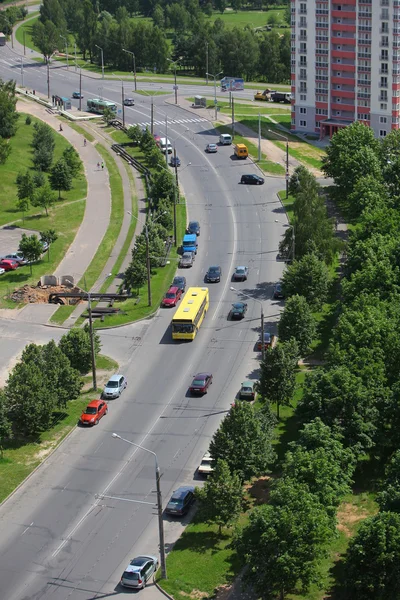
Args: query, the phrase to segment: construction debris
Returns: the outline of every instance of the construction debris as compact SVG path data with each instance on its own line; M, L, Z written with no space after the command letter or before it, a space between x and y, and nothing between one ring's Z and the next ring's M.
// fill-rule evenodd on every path
M17 303L48 303L50 294L67 292L73 292L78 293L82 291L78 287L74 287L62 285L58 286L52 286L48 285L42 286L36 286L24 285L24 286L14 291L11 296L12 300ZM65 304L77 305L82 300L76 297L65 300Z

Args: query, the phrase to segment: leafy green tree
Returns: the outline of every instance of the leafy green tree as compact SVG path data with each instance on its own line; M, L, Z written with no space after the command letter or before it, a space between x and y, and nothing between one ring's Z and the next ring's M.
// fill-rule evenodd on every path
M34 131L32 140L32 144L33 148L37 151L44 147L48 148L53 154L55 146L55 140L54 133L51 127L45 123L38 121L34 123Z
M17 127L18 115L16 111L16 103L17 101L15 91L16 81L4 81L0 78L0 138L9 138L15 135Z
M382 139L380 147L380 157L384 180L389 190L392 197L400 198L400 136L398 130L392 130L386 137Z
M38 207L44 208L47 216L48 216L48 209L54 204L56 200L56 196L52 190L48 181L41 187L36 189L34 193L33 197L31 201L33 206Z
M151 191L151 195L152 199L156 206L160 200L166 200L173 201L175 193L175 181L173 175L169 171L161 170L155 174L152 181Z
M143 133L140 126L136 124L129 127L127 133L128 137L136 144L141 145L141 141L142 139Z
M277 417L279 420L279 407L282 405L290 405L296 385L296 379L295 375L299 356L299 349L296 340L290 340L286 342L278 343L275 347L266 349L265 358L261 363L261 371L260 378L257 389L261 397L265 400L277 404Z
M200 503L199 514L200 518L207 522L216 523L219 528L219 534L221 535L223 526L225 527L235 522L238 518L241 512L243 493L243 487L239 477L236 473L231 473L228 464L223 460L220 459L215 462L214 470L210 475L203 488L196 488L196 497Z
M251 584L258 595L267 600L271 600L278 597L283 600L287 594L307 591L312 583L319 581L319 563L326 554L324 546L332 535L332 523L324 508L313 494L309 493L306 486L287 480L278 482L270 497L270 504L265 504L252 510L249 516L249 522L236 537L235 544L238 554L247 567L245 571L244 580Z
M48 246L48 251L47 253L48 257L48 261L50 261L50 252L51 244L52 244L58 239L58 235L54 229L48 229L41 232L40 233L41 240L47 243L49 247Z
M49 171L53 158L53 152L47 147L43 146L43 147L35 151L33 159L34 168L40 171Z
M61 199L61 190L65 191L69 191L72 187L72 175L69 167L65 160L61 158L53 167L51 170L49 178L50 183L52 190L58 190L59 195L58 198Z
M18 199L16 203L17 209L21 211L23 213L23 217L22 219L24 223L25 214L29 208L30 205L29 200L28 198L24 198L22 199Z
M330 277L328 268L324 262L318 259L315 254L306 254L300 260L294 261L292 265L289 265L283 274L282 283L284 292L287 297L291 297L295 295L303 296L311 307L316 309L320 308L327 299L330 281Z
M41 171L34 171L33 176L33 181L35 188L37 188L41 187L45 184L47 180L45 174Z
M57 28L60 34L66 32L66 23L62 3L59 2L59 0L44 0L40 7L40 22L45 23L50 20Z
M55 51L56 51L60 44L59 31L56 25L51 20L47 20L44 24L39 20L34 23L32 27L32 40L42 53L45 61L48 62Z
M250 479L251 477L267 473L269 465L274 462L275 456L272 445L273 427L267 428L262 416L249 403L238 402L232 406L229 412L224 418L210 443L210 453L214 461L221 459L226 461L231 471L238 474L242 482Z
M24 233L23 233L20 241L18 250L22 253L24 257L30 264L30 272L32 276L32 263L37 261L41 256L43 249L41 242L35 234L28 236Z
M89 372L92 367L91 349L91 345L89 328L86 326L82 329L72 329L62 337L59 343L59 347L61 350L69 360L72 367L80 373L85 374ZM101 346L98 334L94 333L94 340L95 356L99 354Z
M377 497L377 501L380 507L381 511L387 511L400 513L400 450L397 450L391 458L385 470L385 479L382 486L382 490Z
M80 159L79 155L73 146L68 146L63 152L63 158L69 169L71 173L72 177L76 177L79 173L81 168L82 163Z
M89 52L90 60L92 57L92 52L97 26L97 17L91 0L84 0L79 7L79 20L77 42L83 54L83 59L86 60L86 53Z
M4 443L12 437L12 428L11 423L9 417L9 409L6 397L3 390L0 390L0 458L2 459L3 457Z
M223 14L227 7L227 0L214 0L215 8L222 14Z
M129 265L124 274L124 284L127 289L136 289L138 294L140 288L144 285L147 279L147 269L145 264L142 259L134 258Z
M383 512L362 522L355 537L351 539L346 555L344 577L344 587L348 598L355 598L359 600L400 600L400 572L399 568L400 554L400 514L387 512Z
M159 4L158 3L154 10L152 18L153 18L154 25L160 28L163 28L165 24L164 11L161 5Z
M12 148L12 147L8 140L6 139L0 138L0 165L5 164L6 161L11 152Z
M104 121L107 125L115 119L115 113L110 108L106 107L103 112L103 119Z
M388 202L388 190L386 184L372 175L367 174L356 181L352 192L348 197L348 209L351 216L358 217L365 209L373 210L382 206Z
M28 168L25 173L19 172L16 179L17 191L17 195L19 200L25 199L25 198L29 199L33 197L33 194L35 189L35 185L31 171Z
M78 370L74 369L71 365L69 360L59 347L55 344L54 339L47 344L41 347L41 360L42 368L49 386L55 393L57 406L60 408L66 408L68 401L74 400L79 396L83 383L83 381Z
M242 0L231 0L231 4L232 8L236 13L242 8L242 4L243 4Z
M310 492L316 496L332 517L336 514L336 510L344 495L350 492L352 481L351 477L355 466L355 459L351 450L343 446L340 435L332 432L331 428L323 423L321 419L317 418L305 425L301 432L298 441L289 443L289 450L286 454L283 464L283 477L301 484L306 484Z
M190 19L190 15L186 9L182 4L174 3L167 7L166 12L169 23L171 28L175 29L175 32L184 31L188 27Z
M280 340L284 342L294 339L298 344L300 355L304 356L307 352L316 333L316 324L311 309L303 296L295 295L287 300L279 322L278 329Z
M146 156L149 167L155 169L159 168L165 164L165 159L163 155L160 151L155 145L147 154Z
M170 231L173 226L173 218L171 214L171 208L167 201L160 200L158 203L157 209L154 214L154 219L157 219L157 224L161 225L165 230Z

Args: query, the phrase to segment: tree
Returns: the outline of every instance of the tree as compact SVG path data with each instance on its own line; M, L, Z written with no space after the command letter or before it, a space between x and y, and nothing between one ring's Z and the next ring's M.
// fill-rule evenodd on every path
M48 20L44 23L38 20L32 27L32 40L42 53L45 61L48 62L55 51L58 47L60 41L59 37L60 35L59 30L55 24L50 20Z
M249 516L249 522L236 537L235 546L239 556L248 567L245 571L244 580L252 584L257 594L267 600L271 600L278 597L283 600L288 593L297 593L300 586L303 592L307 591L311 583L319 580L319 562L326 555L324 546L333 533L333 525L325 510L314 495L309 493L306 486L287 480L278 482L270 496L270 504L265 504L252 510Z
M23 223L24 221L25 213L29 208L30 203L29 202L28 198L24 198L19 200L17 200L16 205L19 211L20 210L23 214Z
M35 234L28 236L24 233L23 233L20 241L18 250L22 253L25 259L29 262L31 276L32 274L32 263L37 261L41 256L43 249L41 242Z
M348 598L355 598L359 600L400 600L400 572L399 568L400 554L400 514L384 512L362 522L355 537L351 539L345 559L344 586Z
M47 253L48 257L48 261L50 261L50 252L51 244L53 244L58 238L58 236L55 230L51 229L48 229L41 232L40 233L41 240L47 243L48 245L48 251Z
M15 81L4 81L0 78L0 138L9 138L16 134L18 115L16 111L16 103L17 101L15 93L15 88L16 84Z
M32 144L33 148L37 151L44 147L48 149L53 153L55 146L55 142L54 133L51 127L45 123L38 121L34 123L34 131L32 140Z
M103 112L103 118L104 122L108 125L115 119L115 113L108 107L106 107Z
M59 347L61 350L69 360L72 367L81 373L84 374L88 373L92 367L91 349L91 345L89 328L86 326L82 329L72 329L62 337L59 343ZM99 336L94 332L94 341L95 355L97 356L100 351L101 346Z
M227 0L215 0L215 8L222 14L223 14L227 7Z
M66 408L68 401L78 399L83 383L79 371L72 367L69 360L59 347L55 344L54 339L47 344L41 347L41 362L43 371L45 374L48 385L55 393L56 399L56 403L59 408Z
M29 169L24 173L19 172L16 179L17 191L17 195L19 200L25 199L25 198L29 199L33 197L33 194L35 189L35 185L31 171Z
M155 174L152 180L151 193L152 199L156 206L160 199L166 200L173 201L175 193L175 181L173 175L169 171L161 170Z
M315 321L310 308L306 300L303 296L295 295L287 300L279 322L278 329L279 336L281 341L288 341L292 339L296 340L299 347L299 351L302 356L306 354L315 335L316 329Z
M49 171L53 158L53 152L47 147L43 146L43 147L35 151L33 159L34 168L40 171Z
M242 482L248 480L252 477L267 473L269 465L273 462L275 457L271 442L273 433L273 427L266 427L262 415L255 411L252 405L244 402L239 402L234 404L219 426L210 443L210 453L214 461L221 459L226 461L231 471L238 474Z
M133 259L126 270L124 274L124 284L127 289L136 289L138 294L140 289L145 283L147 279L147 270L143 260L137 259Z
M306 254L300 260L296 260L284 271L282 279L282 285L285 296L290 297L296 295L303 296L311 307L316 309L321 308L322 304L326 301L328 294L330 279L328 267L314 254Z
M3 390L0 390L0 458L3 459L4 442L12 437L12 428L11 423L9 417L9 410L7 400Z
M47 182L41 187L36 189L33 196L32 201L32 205L44 208L47 216L48 216L48 209L53 205L56 200L56 196L52 190L49 183Z
M12 149L11 145L7 139L0 138L0 165L5 163L7 159L10 154Z
M263 399L277 404L277 417L279 420L279 409L280 405L289 405L293 395L296 385L296 380L295 375L299 354L298 343L294 340L290 340L286 342L278 343L275 347L267 349L264 360L261 364L261 371L260 378L257 389Z
M400 513L400 450L397 450L390 460L386 468L385 473L386 476L382 486L382 490L377 497L377 501L380 507L381 511L388 511Z
M128 128L127 133L128 137L136 144L141 145L141 141L142 139L143 133L140 126L136 124L137 125L133 125Z
M219 528L219 534L221 535L223 526L225 527L237 520L241 512L243 493L243 488L239 476L235 473L231 473L228 464L223 460L220 459L215 462L214 470L210 475L203 488L196 488L196 497L200 503L199 514L200 518L207 522L216 523Z
M56 163L51 170L49 178L50 184L52 189L57 190L59 194L58 198L60 201L61 195L61 190L65 191L69 191L72 187L72 175L70 169L68 165L64 159L60 159Z
M68 146L63 152L63 158L69 169L72 177L76 177L79 173L81 168L82 163L80 159L79 155L73 146Z

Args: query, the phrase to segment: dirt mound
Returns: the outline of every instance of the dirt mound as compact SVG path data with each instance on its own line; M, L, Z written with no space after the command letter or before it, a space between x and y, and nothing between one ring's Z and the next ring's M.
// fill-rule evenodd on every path
M11 299L17 303L48 303L50 294L54 293L73 292L80 292L79 288L66 286L62 285L58 286L36 286L24 285L24 286L14 291L11 296ZM76 304L80 301L78 298L72 298L68 299L64 299L65 303Z

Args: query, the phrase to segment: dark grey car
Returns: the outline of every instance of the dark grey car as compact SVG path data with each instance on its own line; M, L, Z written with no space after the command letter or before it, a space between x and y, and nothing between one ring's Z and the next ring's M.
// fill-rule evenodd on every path
M220 266L210 266L206 274L205 278L206 282L214 283L215 282L221 282L222 270Z

